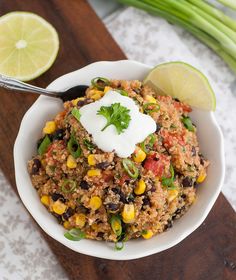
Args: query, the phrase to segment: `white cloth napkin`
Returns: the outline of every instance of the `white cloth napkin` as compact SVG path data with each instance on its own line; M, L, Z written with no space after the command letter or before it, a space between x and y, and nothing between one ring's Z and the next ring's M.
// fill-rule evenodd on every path
M234 195L236 190L236 174L235 170L236 154L236 127L234 123L234 115L236 104L236 93L230 92L230 87L235 81L235 77L221 60L207 48L186 32L176 27L169 24L163 20L132 8L129 8L115 13L104 21L110 32L129 58L152 65L167 61L176 60L181 60L193 64L204 72L211 80L215 81L215 88L217 96L217 106L216 117L221 126L225 137L226 159L226 178L223 189L224 193L236 210L236 196ZM60 265L36 227L32 222L31 218L0 171L0 211L1 215L0 224L0 279L8 280L26 279L24 280L41 279L54 280L67 279L65 274Z

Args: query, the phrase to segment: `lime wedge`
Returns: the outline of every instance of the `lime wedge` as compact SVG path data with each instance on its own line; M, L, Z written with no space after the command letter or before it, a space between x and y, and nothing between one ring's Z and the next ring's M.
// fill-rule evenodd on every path
M192 66L188 64L181 62L170 62L168 63L161 64L152 69L144 80L144 84L146 84L153 88L160 94L166 94L178 99L181 101L194 107L210 111L214 111L216 106L216 100L215 95L211 87L207 78L198 70Z
M58 35L54 27L45 20L36 14L25 12L12 12L0 17L0 73L25 81L31 80L39 76L51 67L57 55L59 47L59 42Z

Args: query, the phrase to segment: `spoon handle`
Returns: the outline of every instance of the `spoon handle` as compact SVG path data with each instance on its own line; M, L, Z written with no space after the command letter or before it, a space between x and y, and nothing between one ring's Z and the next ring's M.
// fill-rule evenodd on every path
M45 95L47 96L54 97L59 97L61 96L61 92L49 91L49 90L38 87L25 83L13 78L0 74L0 87L2 87L6 89L13 90L28 92Z

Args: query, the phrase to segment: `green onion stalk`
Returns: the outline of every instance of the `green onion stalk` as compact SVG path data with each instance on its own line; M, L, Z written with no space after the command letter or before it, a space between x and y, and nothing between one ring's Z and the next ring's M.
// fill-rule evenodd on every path
M203 0L126 0L119 0L119 2L144 10L154 15L162 17L171 23L176 24L184 28L218 54L236 74L236 21L226 15L220 10ZM223 2L231 2L226 0Z

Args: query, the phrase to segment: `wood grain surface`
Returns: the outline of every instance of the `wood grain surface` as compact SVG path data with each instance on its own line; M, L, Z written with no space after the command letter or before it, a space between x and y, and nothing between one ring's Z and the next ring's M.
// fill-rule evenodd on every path
M164 252L137 260L129 261L110 261L82 255L74 252L55 241L39 229L52 250L67 273L70 279L84 279L88 280L103 279L124 279L147 280L158 279L165 280L180 279L203 280L236 279L236 215L232 208L221 193L212 211L202 226L177 246ZM77 69L92 62L100 60L113 60L124 59L125 56L86 1L81 0L0 0L0 11L1 15L14 10L21 10L34 12L40 15L53 24L59 33L60 41L60 49L58 57L52 68L32 83L43 88L60 75ZM35 96L30 94L11 93L0 88L0 167L16 192L14 176L13 157L12 152L15 138L23 115L35 100Z

